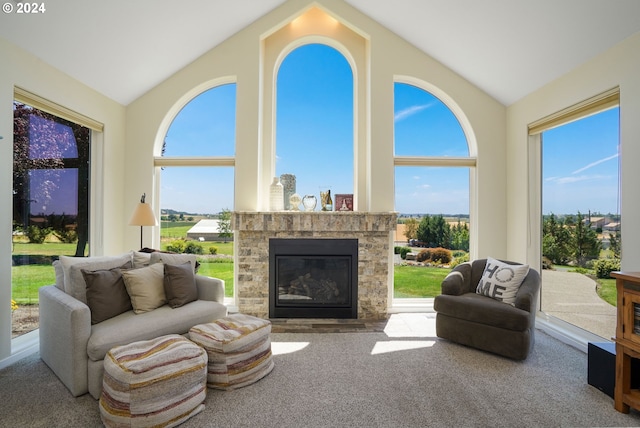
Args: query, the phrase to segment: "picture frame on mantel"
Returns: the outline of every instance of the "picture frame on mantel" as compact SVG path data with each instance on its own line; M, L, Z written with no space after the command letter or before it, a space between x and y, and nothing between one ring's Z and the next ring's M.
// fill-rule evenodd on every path
M335 200L334 211L353 211L353 194L335 194Z

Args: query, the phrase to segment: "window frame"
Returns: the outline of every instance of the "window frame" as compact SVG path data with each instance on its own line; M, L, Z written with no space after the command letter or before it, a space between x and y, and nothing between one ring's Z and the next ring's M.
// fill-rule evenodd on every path
M395 143L394 144L394 154L393 158L394 178L396 167L469 167L469 227L470 231L469 254L471 259L477 258L477 241L478 231L477 208L477 188L476 184L477 166L477 144L470 124L466 116L456 102L442 90L429 83L411 76L401 75L395 75L393 81L394 85L398 83L410 85L429 93L443 103L457 119L466 139L469 152L469 157L423 156L395 156Z

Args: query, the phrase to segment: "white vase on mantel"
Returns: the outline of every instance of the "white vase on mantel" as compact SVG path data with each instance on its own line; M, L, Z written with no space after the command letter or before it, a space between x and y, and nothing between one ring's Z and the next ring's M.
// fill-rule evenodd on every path
M274 177L272 182L270 186L270 206L269 204L270 211L284 211L284 189L278 177Z

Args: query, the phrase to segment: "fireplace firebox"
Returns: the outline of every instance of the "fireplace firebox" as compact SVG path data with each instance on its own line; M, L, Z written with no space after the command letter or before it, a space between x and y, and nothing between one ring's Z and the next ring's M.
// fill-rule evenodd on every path
M357 293L358 239L269 239L269 306L271 318L357 318Z

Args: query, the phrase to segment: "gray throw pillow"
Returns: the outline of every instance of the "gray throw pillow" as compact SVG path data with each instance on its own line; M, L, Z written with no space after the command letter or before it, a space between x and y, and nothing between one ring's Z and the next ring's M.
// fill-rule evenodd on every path
M84 269L81 270L83 276L86 284L86 293L87 303L91 312L91 323L96 324L125 312L132 310L132 305L122 277L121 269L129 269L133 266L130 261L118 268L97 270L92 271Z
M176 265L164 264L164 288L167 301L170 307L176 308L198 299L198 295L195 280L195 276L192 264L188 261L180 265Z

